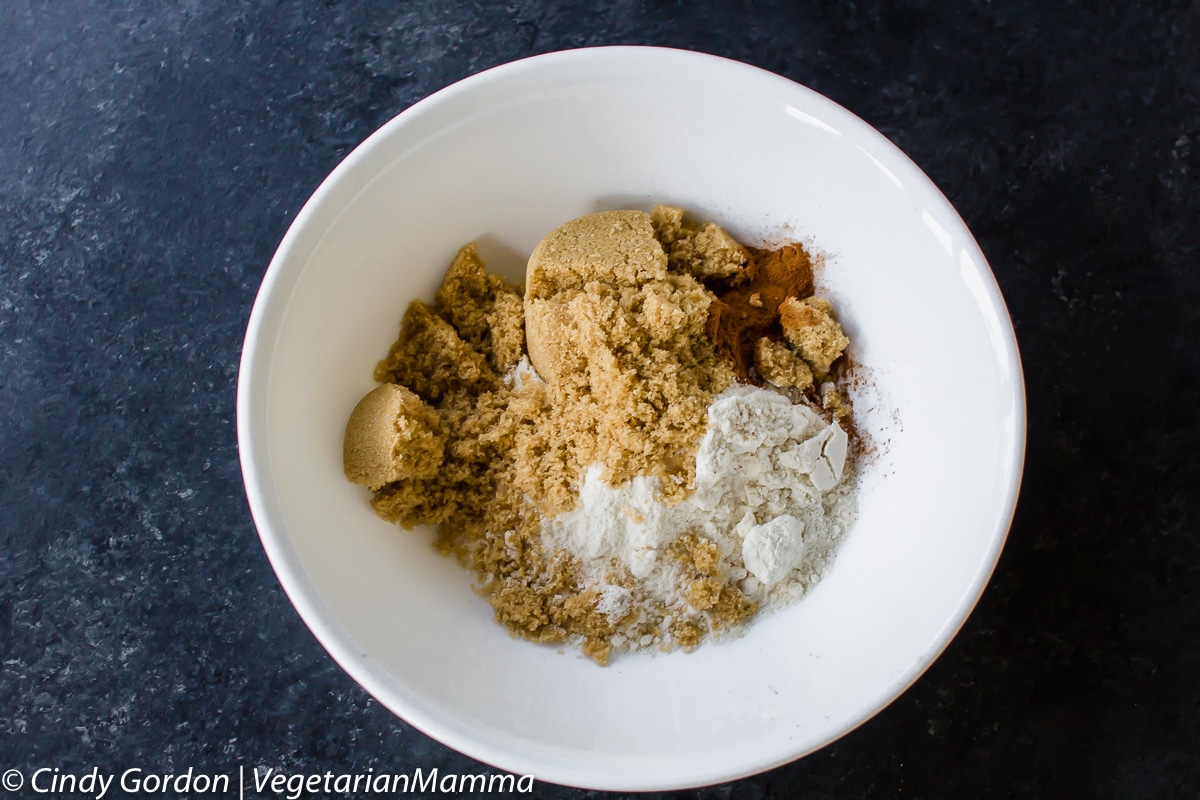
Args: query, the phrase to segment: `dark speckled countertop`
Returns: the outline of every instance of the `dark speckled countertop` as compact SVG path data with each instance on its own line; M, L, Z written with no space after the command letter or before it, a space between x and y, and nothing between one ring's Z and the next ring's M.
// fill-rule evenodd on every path
M235 437L235 386L244 326L264 269L288 225L318 182L367 134L421 97L479 70L531 54L592 44L647 43L709 51L775 71L824 93L880 129L912 157L953 201L988 255L1015 322L1028 384L1029 440L1024 488L1010 538L990 586L960 635L915 687L861 728L812 756L751 779L687 793L687 797L1000 797L1191 798L1200 793L1200 83L1200 7L1191 2L1114 3L1106 10L1040 2L621 3L451 3L9 2L0 6L0 767L22 771L26 797L34 769L216 773L257 766L302 773L482 769L381 709L332 662L291 608L260 547L242 490ZM538 783L538 796L572 798L586 793Z

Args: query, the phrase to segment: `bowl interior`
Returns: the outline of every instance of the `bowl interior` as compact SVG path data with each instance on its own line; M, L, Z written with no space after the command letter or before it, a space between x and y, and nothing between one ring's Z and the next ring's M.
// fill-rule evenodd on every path
M807 753L857 725L899 694L940 652L973 606L998 556L1015 501L1024 441L1023 389L1011 324L984 258L954 210L911 162L860 120L811 91L750 67L696 54L637 48L613 48L542 56L475 76L411 108L371 137L330 176L300 214L272 263L252 316L239 385L239 434L248 493L265 548L287 592L320 641L347 671L386 706L446 744L502 768L561 783L612 789L658 789L705 784L752 773ZM350 409L372 385L372 368L393 340L408 301L431 297L457 248L475 240L488 264L514 278L539 238L565 220L594 210L650 206L657 201L680 205L750 242L796 238L828 258L819 286L832 297L871 381L856 396L856 414L879 448L861 469L860 516L823 581L801 603L753 625L743 638L672 655L623 657L603 669L573 653L510 639L459 567L431 550L429 531L402 531L374 517L366 493L341 476L341 439Z

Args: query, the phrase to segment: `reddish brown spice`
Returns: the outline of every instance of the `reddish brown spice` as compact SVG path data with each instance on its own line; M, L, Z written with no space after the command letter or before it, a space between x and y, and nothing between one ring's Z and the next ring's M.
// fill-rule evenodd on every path
M803 299L814 294L813 264L810 257L801 246L792 244L773 250L746 248L750 259L746 269L749 280L740 286L717 294L717 301L710 306L706 329L717 350L731 359L740 379L747 382L751 381L750 370L754 363L754 346L764 336L777 340L783 336L779 320L779 305L788 297Z

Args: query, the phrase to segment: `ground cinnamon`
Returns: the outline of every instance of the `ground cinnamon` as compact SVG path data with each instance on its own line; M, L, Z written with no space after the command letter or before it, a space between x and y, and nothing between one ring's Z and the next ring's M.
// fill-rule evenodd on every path
M777 341L783 336L779 312L780 304L788 297L803 299L814 295L813 263L803 248L797 245L788 245L776 250L747 248L749 258L746 270L749 282L718 294L716 302L710 304L707 331L717 349L730 357L740 379L750 382L756 344L763 336Z

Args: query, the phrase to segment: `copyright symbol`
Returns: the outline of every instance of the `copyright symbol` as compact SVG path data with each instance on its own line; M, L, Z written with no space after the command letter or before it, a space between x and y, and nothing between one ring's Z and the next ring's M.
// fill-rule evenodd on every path
M18 791L23 785L23 775L18 769L10 769L5 771L0 779L0 784L6 791Z

